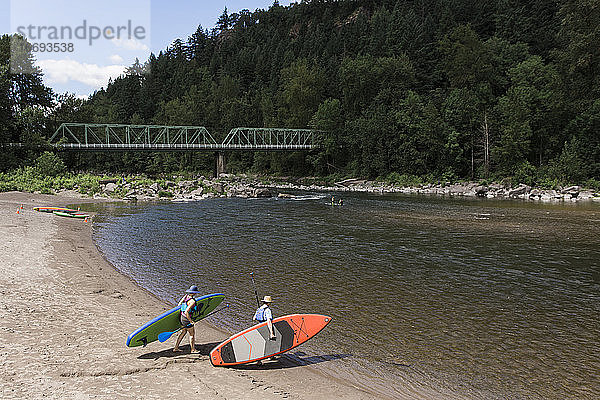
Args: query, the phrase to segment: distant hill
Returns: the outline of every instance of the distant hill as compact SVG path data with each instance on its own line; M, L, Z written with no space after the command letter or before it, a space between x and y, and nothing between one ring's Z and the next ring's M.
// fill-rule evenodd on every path
M600 47L600 2L538 0L526 2L507 0L476 2L470 0L440 1L343 0L339 1L312 0L282 8L276 1L268 10L224 12L211 32L200 27L186 40L176 39L167 49L129 68L127 75L113 81L70 116L81 121L202 125L221 136L234 126L316 128L330 132L321 152L306 155L264 154L230 156L230 165L235 169L288 174L346 174L372 178L393 173L446 178L500 178L511 176L520 181L532 180L538 183L563 181L580 182L600 178Z

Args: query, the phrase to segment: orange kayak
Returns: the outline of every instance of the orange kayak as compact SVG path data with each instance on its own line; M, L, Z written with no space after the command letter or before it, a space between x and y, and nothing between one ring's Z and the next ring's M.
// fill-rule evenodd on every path
M52 213L56 211L61 212L72 213L76 213L80 210L76 210L62 207L33 207L33 210L41 212Z

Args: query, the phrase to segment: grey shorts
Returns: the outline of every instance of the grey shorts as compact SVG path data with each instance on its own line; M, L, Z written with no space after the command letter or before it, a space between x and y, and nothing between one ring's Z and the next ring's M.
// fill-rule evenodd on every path
M188 328L192 327L191 322L184 316L186 315L181 314L180 317L180 322L183 327Z

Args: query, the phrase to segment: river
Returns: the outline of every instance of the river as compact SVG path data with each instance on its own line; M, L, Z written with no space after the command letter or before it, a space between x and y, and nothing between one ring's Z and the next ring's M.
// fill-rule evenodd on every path
M333 316L333 322L311 341L291 352L290 357L377 394L398 398L531 399L599 399L600 389L600 203L544 204L522 201L397 195L343 194L344 206L330 206L331 194L299 193L295 199L254 199L220 198L188 203L116 204L96 205L100 214L94 225L94 240L107 259L119 270L167 302L175 303L186 288L195 283L204 293L225 292L230 309L209 318L210 322L232 333L252 325L251 317L257 305L250 276L253 271L259 296L272 295L274 314L317 313Z

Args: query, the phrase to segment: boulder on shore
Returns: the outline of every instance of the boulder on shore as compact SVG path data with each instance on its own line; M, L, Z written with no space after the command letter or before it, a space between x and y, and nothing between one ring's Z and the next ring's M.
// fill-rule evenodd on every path
M576 198L579 196L580 190L579 186L571 186L566 188L561 191L562 194L566 195L566 198Z
M265 188L257 188L256 190L255 188L253 195L258 198L268 198L272 197L272 194L269 189Z
M196 197L200 197L203 195L204 189L203 187L200 187L196 189L189 193L191 197L195 198Z
M115 191L117 187L117 185L116 184L111 182L111 183L106 184L105 189L104 187L104 192L109 193L111 193Z
M527 185L521 184L516 188L509 191L508 196L511 197L518 197L522 195L524 195L530 192L532 188Z
M156 182L151 185L150 185L149 189L150 189L155 192L159 192L161 189L157 182Z
M220 194L222 194L224 193L224 189L223 184L219 182L216 182L212 184L211 187L214 191Z
M473 187L473 191L474 191L476 196L479 197L486 197L489 190L487 186L480 185Z

